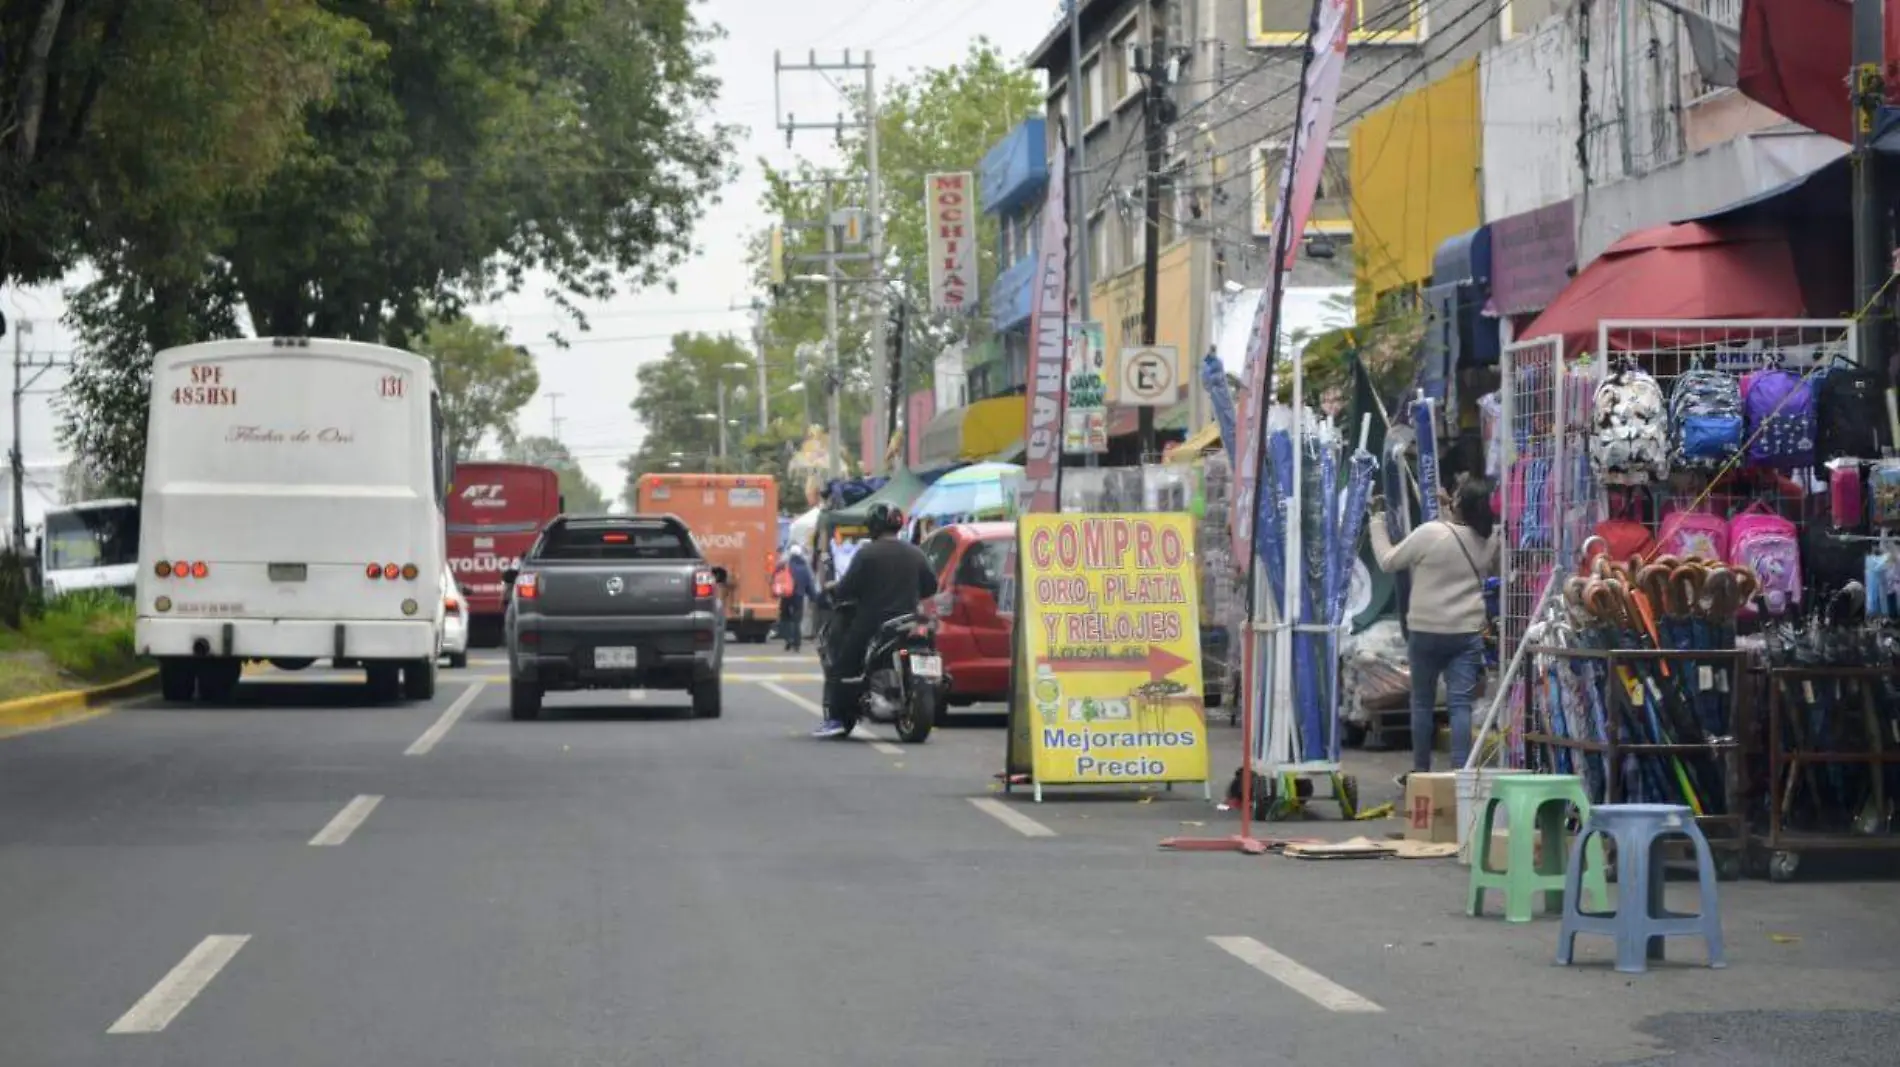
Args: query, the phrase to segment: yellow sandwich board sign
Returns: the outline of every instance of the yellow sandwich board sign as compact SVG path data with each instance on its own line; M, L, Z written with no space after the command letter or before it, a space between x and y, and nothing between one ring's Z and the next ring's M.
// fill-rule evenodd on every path
M1182 514L1035 514L1019 517L1017 554L1021 576L1015 624L1016 686L1008 759L1010 772L1029 774L1034 784L1121 784L1207 781L1208 765L1199 636L1198 579L1191 519Z

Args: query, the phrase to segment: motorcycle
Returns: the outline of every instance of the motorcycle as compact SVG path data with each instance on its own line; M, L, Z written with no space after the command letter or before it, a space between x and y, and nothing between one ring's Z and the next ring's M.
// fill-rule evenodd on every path
M855 676L845 676L838 680L856 693L856 699L834 712L847 730L861 720L893 725L901 742L916 744L926 741L943 706L945 679L942 660L935 643L938 622L915 613L908 613L886 621L873 636ZM835 605L819 637L820 661L828 677L841 667L833 663L832 632L849 626L856 604L847 602Z

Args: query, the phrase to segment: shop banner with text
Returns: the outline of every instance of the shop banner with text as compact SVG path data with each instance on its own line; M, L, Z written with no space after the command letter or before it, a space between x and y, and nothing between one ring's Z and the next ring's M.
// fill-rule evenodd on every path
M1268 392L1270 342L1279 328L1277 291L1283 283L1282 271L1290 269L1317 193L1334 118L1351 20L1350 0L1316 0L1316 28L1307 57L1299 123L1292 154L1284 161L1278 180L1270 249L1285 249L1285 257L1268 272L1260 296L1243 372L1247 390L1241 399L1238 454L1232 506L1233 562L1243 572L1250 564L1263 417L1271 405Z
M926 176L927 246L931 309L939 313L966 314L978 309L976 248L978 240L975 175L969 172L932 173Z
M1029 773L1037 784L1117 785L1158 782L1205 782L1208 770L1198 605L1199 588L1192 519L1185 514L1036 514L1019 518L1017 554L1024 575L1016 637L1017 691L1012 702L1012 750L1026 754Z

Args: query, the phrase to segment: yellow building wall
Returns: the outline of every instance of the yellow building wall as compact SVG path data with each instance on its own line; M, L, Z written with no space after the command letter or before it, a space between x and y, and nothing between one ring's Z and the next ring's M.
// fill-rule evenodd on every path
M1184 373L1198 373L1198 355L1190 351L1192 310L1191 287L1191 241L1181 240L1162 250L1158 257L1156 345L1175 346L1181 355ZM1104 324L1104 350L1112 359L1123 347L1141 344L1142 300L1142 270L1138 265L1090 288L1090 317Z
M1444 77L1364 116L1349 133L1355 257L1355 298L1360 322L1369 321L1377 295L1399 287L1417 284L1431 275L1433 254L1444 240L1476 228L1482 222L1480 76L1476 58L1457 65Z

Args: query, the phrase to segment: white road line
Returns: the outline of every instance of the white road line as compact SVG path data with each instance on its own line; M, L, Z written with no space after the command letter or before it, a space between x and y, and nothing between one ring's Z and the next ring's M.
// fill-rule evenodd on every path
M821 719L825 716L822 706L771 681L761 682L761 687L773 692L794 705ZM892 756L904 756L904 750L896 745L874 739L867 739L866 744L879 753Z
M1241 936L1209 936L1209 942L1326 1009L1337 1013L1383 1013L1382 1007L1337 984L1290 958L1277 952L1251 937Z
M485 686L485 682L477 681L468 686L464 691L421 736L406 749L404 754L410 756L426 755L435 747L465 712Z
M162 1032L208 985L250 939L250 935L211 935L202 941L154 987L107 1030L108 1034L136 1034Z
M309 841L309 845L321 847L341 845L357 830L382 801L383 797L379 795L359 795L352 800L321 830Z
M631 701L642 701L647 698L648 692L646 689L631 689L626 692L627 698Z
M998 799L986 798L966 798L976 808L1026 837L1053 837L1058 836L1054 830L1035 819L1015 810Z

